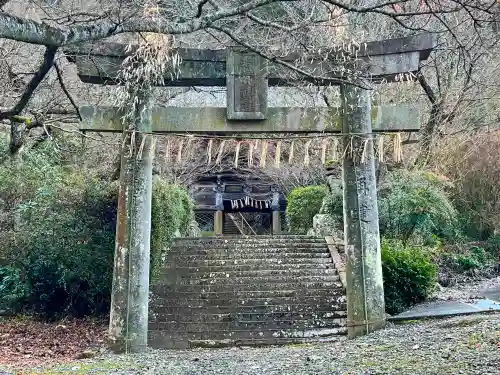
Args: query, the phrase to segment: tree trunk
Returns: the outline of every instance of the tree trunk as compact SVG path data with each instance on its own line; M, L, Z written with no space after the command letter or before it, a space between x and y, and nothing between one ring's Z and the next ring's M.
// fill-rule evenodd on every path
M19 160L22 152L25 146L28 134L27 124L23 121L17 121L11 120L10 135L9 153L11 158L15 160Z
M434 137L436 131L440 121L443 117L443 106L442 101L436 101L431 105L431 109L429 119L420 132L421 138L420 151L418 155L416 160L416 164L420 166L424 166L427 164L432 148Z
M384 294L382 272L376 183L371 118L371 101L369 91L350 86L343 86L341 89L344 115L342 129L346 135L344 139L344 147L351 147L345 154L343 161L344 226L344 235L346 254L348 335L353 337L369 333L385 324L385 317ZM350 132L356 134L351 140Z

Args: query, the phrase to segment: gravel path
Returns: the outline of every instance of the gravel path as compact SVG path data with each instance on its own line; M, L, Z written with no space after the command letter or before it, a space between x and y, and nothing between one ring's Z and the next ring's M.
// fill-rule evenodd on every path
M145 354L114 356L108 355L91 360L80 361L50 369L27 372L53 375L58 374L90 374L129 375L133 374L200 375L220 374L225 375L268 375L323 374L334 375L403 374L440 375L475 374L479 375L500 374L500 314L489 314L430 321L393 326L364 337L353 340L342 340L336 343L279 347L215 349L208 349L177 351L168 351L152 350ZM8 374L0 370L0 374Z

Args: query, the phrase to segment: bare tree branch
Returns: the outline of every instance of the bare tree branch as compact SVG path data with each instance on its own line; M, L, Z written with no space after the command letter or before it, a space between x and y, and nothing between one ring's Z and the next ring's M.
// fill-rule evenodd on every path
M427 81L425 77L422 73L421 71L417 76L418 81L428 98L431 103L432 104L436 103L437 99L437 97L434 91Z
M53 66L56 54L58 48L53 46L48 46L45 52L43 57L43 61L38 71L32 78L28 85L27 85L23 94L17 103L12 110L6 112L0 113L0 120L12 117L20 114L24 110L38 86L43 80L52 67Z
M197 18L201 17L203 10L204 5L208 3L208 0L201 0L199 4L198 5L197 13L195 17Z
M77 105L69 91L67 89L63 79L62 72L60 68L57 63L58 62L54 62L54 66L57 74L58 80L63 91L74 108L80 121L82 121L82 117L80 113L79 109Z
M4 38L28 43L55 46L60 46L105 38L114 35L130 32L152 32L176 35L190 33L203 29L222 19L242 14L251 10L276 2L276 0L251 0L239 6L231 8L222 8L202 17L178 22L167 21L161 24L153 20L141 18L129 19L122 22L115 22L111 20L102 20L89 25L69 27L57 27L20 17L0 11L0 38Z
M259 50L252 46L242 39L232 33L229 29L221 27L216 26L212 26L213 29L221 32L225 34L230 38L240 45L270 61L288 68L291 70L296 72L305 77L308 77L316 81L327 80L331 82L336 82L336 83L353 85L354 86L366 88L363 84L356 81L352 81L347 79L337 78L334 79L330 77L322 76L318 76L310 73L300 67L282 60L278 57L269 55Z
M218 8L202 17L200 10L208 1L199 2L197 17L189 19L182 18L178 21L167 20L161 24L154 20L134 17L128 18L122 21L114 21L110 18L96 21L85 25L77 25L70 27L58 27L13 15L5 12L0 12L0 37L29 43L56 46L60 46L105 38L114 35L131 32L152 32L176 35L191 33L214 25L217 21L239 15L243 15L255 9L268 5L278 3L295 2L291 0L250 0L241 5L227 8ZM356 13L370 13L377 14L392 18L403 26L401 19L417 16L430 15L435 17L457 12L463 9L464 5L455 0L448 6L441 6L439 10L433 10L430 6L417 11L407 12L397 12L388 10L390 6L401 3L401 1L388 1L365 7L359 7L353 6L346 2L331 0L323 0L324 4L329 4L345 11ZM485 7L482 11L488 13L489 9Z

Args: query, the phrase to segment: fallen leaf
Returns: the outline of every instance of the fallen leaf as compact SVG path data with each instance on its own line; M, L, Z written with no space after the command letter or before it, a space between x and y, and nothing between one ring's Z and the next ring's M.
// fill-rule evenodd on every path
M103 345L107 332L107 322L81 319L69 319L56 323L48 323L32 320L8 320L0 323L0 336L1 340L0 351L0 365L5 365L17 370L22 368L26 369L41 365L53 365L72 361L77 354L85 352L91 347L98 351ZM17 375L23 374L17 371Z

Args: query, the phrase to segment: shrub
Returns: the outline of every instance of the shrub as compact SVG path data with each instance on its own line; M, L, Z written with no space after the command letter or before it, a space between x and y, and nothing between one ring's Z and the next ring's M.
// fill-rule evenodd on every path
M159 267L162 265L164 255L177 231L182 235L186 235L189 228L190 221L194 219L193 202L185 190L175 185L168 184L158 178L155 178L153 184L152 213L151 261L151 280L158 276Z
M18 184L0 177L0 199L9 196L16 205L0 208L11 216L19 217L17 227L13 231L13 225L0 229L0 238L8 238L9 242L2 242L0 261L12 267L0 269L0 305L5 306L8 300L12 310L22 307L50 319L68 314L78 316L107 312L110 303L116 224L118 184L102 181L94 177L92 171L72 172L62 165L46 163L44 150L34 150L26 153L24 162L17 165L0 165L0 176L15 176L18 171ZM186 192L155 178L153 188L152 211L152 228L151 271L152 275L156 272L166 249L176 232L185 233L193 215L192 204ZM40 175L36 171L38 157L42 168L48 164L46 176ZM28 184L22 185L24 178L35 179Z
M21 279L20 274L18 270L10 267L0 267L0 315L14 314L20 311L21 309L27 294L27 289L25 284Z
M327 188L324 186L310 186L306 187L301 187L293 189L287 198L286 217L290 232L298 234L305 234L312 226L313 222L313 218L321 209L324 198L328 192Z
M418 239L426 243L434 241L432 236L451 238L457 235L456 226L456 212L445 191L446 185L445 181L428 172L419 172L397 171L389 175L386 187L380 190L379 198L380 233L387 237L401 239L405 245L411 239Z
M339 226L343 228L343 193L341 188L337 186L337 188L328 193L325 197L320 211L321 214L327 214L334 218Z
M465 272L479 270L485 268L490 262L492 257L483 247L473 246L467 250L462 248L459 253L455 252L447 251L441 253L439 259L440 265L453 271L458 272Z
M18 234L23 240L25 258L20 260L21 268L30 291L27 301L27 308L48 318L55 317L65 314L78 316L105 313L109 306L113 261L113 254L116 223L116 206L117 202L115 190L110 186L105 186L97 181L89 181L83 186L76 185L51 191L47 190L21 205L23 224Z
M418 248L408 247L404 247L402 243L398 241L390 241L383 239L381 245L384 288L386 311L390 314L397 314L417 303L425 301L431 293L437 279L437 269L429 260L429 258L425 251Z

